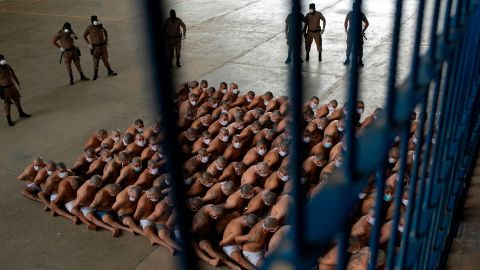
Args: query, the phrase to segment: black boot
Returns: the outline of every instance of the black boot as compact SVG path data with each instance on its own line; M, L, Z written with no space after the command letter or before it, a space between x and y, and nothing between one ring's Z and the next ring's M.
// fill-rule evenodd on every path
M23 111L23 109L19 109L18 112L19 110L19 117L24 118L28 118L32 116L28 114Z
M108 75L111 76L116 76L119 74L115 72L110 68L108 68Z
M70 74L69 76L70 80L70 85L74 85L74 82L73 75Z
M5 116L7 117L7 121L9 126L14 126L14 122L11 120L11 116L9 115Z
M93 80L97 80L98 78L98 71L95 71L94 73Z
M176 64L176 68L177 66L178 68L182 66L180 62L179 58L177 58Z
M83 74L83 72L80 73L81 79L81 80L85 81L89 81L90 79Z
M321 63L322 59L322 53L320 51L319 56L319 60Z
M309 59L309 53L306 53L306 58L305 59L308 63Z

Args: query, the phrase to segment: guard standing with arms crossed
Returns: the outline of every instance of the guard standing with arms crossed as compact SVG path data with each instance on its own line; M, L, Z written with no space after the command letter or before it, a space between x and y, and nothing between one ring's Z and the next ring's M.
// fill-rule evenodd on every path
M344 63L344 65L346 65L350 63L350 56L353 46L353 36L352 34L353 28L351 24L351 20L353 15L353 11L350 11L347 15L345 19L344 26L345 31L347 34L347 40L346 59ZM364 66L363 59L363 47L364 43L363 39L365 38L365 32L369 25L369 23L364 13L360 10L359 10L361 18L361 20L364 24L359 42L359 52L358 57L359 65L363 67ZM353 2L353 10L357 9L355 8L360 8L357 2Z
M181 68L180 60L181 42L182 38L186 40L186 27L182 20L176 16L176 11L172 9L170 12L170 18L166 19L164 27L164 32L166 36L167 44L166 44L169 62L169 66L171 67L173 58L174 50L175 48L176 60L176 66ZM181 27L183 31L183 36L180 30Z
M20 99L21 97L17 89L17 86L20 87L19 81L15 73L12 68L8 65L4 56L0 54L0 97L4 102L4 109L9 126L14 126L14 123L11 118L11 105L13 101L17 108L21 118L27 118L31 116L27 114L23 111L21 106Z
M322 61L322 40L321 36L324 32L326 25L326 20L322 13L315 10L315 4L311 3L309 6L309 11L305 18L305 26L303 30L305 39L306 59L304 60L309 61L309 55L310 49L314 39L319 55L319 61ZM323 28L320 27L320 19L323 24Z
M74 41L79 38L72 29L70 22L65 22L62 29L57 32L54 36L52 40L53 45L61 50L61 58L63 58L66 65L69 76L71 86L74 84L71 63L73 61L80 75L82 81L86 81L90 80L84 74L81 67L80 62L80 52L79 48L75 46ZM59 45L57 41L61 41Z
M93 80L99 79L98 78L99 61L101 58L103 62L108 71L108 76L115 76L118 74L112 70L109 63L108 58L108 52L107 48L108 42L108 35L107 31L103 26L98 20L97 16L93 15L91 17L91 25L87 27L84 33L84 38L90 49L93 57L94 65L94 75Z

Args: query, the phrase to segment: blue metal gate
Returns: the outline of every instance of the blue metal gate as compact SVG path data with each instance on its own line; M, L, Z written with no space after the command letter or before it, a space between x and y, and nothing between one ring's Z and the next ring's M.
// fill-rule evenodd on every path
M293 180L292 196L294 202L289 212L292 229L274 254L268 258L263 269L307 269L315 265L317 259L333 239L339 242L339 255L337 269L345 269L347 262L347 251L349 231L348 218L353 206L358 202L358 195L366 185L369 177L375 174L377 194L383 194L385 187L383 176L389 149L396 136L400 136L400 162L399 177L395 189L393 229L399 225L401 200L404 189L404 175L409 174L409 200L401 239L391 238L388 244L385 269L435 269L444 266L455 229L454 219L457 207L461 204L478 150L480 130L480 0L434 0L428 49L425 54L420 54L420 44L424 19L426 0L418 0L418 19L416 27L412 64L408 78L400 84L396 81L397 65L403 0L396 0L396 5L388 82L384 112L379 119L359 136L355 136L352 114L347 115L346 138L346 149L343 166L332 175L323 189L307 203L300 193L301 161L300 157L301 125L299 121L292 121L290 129L292 136L289 175ZM145 5L149 30L152 34L150 46L156 81L156 96L164 130L175 131L175 120L167 116L173 111L171 74L166 65L162 36L162 7L160 1L146 0ZM290 94L292 119L301 119L302 97L302 85L299 60L295 56L290 71ZM173 179L181 179L178 148L174 132L167 132L165 142L168 159L167 168ZM415 107L419 108L418 140L411 169L407 171L407 149L409 137L410 117ZM349 82L346 92L348 99L348 111L354 112L358 96L358 63L353 60L348 72ZM375 222L370 239L369 269L375 269L378 255L378 244L380 233L380 222ZM193 253L188 241L183 241L183 251L179 257L183 269L197 269ZM175 181L173 185L176 204L180 213L185 210L182 202L185 189L182 181ZM177 219L183 239L188 239L188 225L183 215L179 214ZM353 26L360 30L361 24L358 9L353 12ZM383 196L377 196L376 219L382 220L381 202ZM300 35L293 35L299 37L294 47L294 54L300 55ZM300 10L300 1L293 0L293 14ZM353 42L353 59L357 59L358 51L357 42ZM353 31L353 41L361 38L360 31ZM360 8L363 1L357 0L358 4ZM299 28L292 25L295 32Z

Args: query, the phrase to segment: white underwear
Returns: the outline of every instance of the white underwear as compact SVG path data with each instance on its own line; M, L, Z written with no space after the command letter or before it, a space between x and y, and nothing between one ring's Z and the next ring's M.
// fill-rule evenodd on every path
M57 197L57 193L53 192L52 192L50 196L50 201L54 201Z
M90 213L94 211L95 210L87 206L84 206L80 208L80 209L85 217L86 217L88 213Z
M152 226L155 224L151 221L146 219L141 219L140 222L140 227L141 225L142 229L146 229L144 228L148 226Z
M253 252L242 250L242 253L245 258L252 264L255 266L257 266L258 261L263 259L264 257L264 251Z
M223 251L230 257L233 252L240 251L240 249L238 245L225 245L227 246L223 246Z
M65 204L65 208L69 211L68 212L72 213L72 211L75 200L73 200Z

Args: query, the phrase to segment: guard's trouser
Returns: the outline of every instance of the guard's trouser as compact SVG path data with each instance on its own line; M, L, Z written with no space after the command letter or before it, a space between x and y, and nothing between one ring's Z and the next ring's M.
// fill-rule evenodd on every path
M175 50L175 55L177 59L179 59L181 55L181 37L177 38L169 38L171 37L167 38L167 49L168 55L170 62L173 58L174 56L174 52Z
M106 68L110 70L111 68L108 59L108 52L106 44L103 44L103 45L96 46L98 45L93 45L93 56L94 68L94 72L98 72L99 66L99 60L101 59L103 62Z
M322 51L322 40L320 32L316 32L308 31L305 40L305 48L307 53L309 53L311 48L312 43L314 40L317 48L317 51L320 52Z
M77 52L76 53L76 48L75 48L70 51L67 51L63 52L64 63L66 64L67 70L69 75L72 75L72 61L74 64L78 72L81 73L83 72L80 63L80 59Z
M352 34L348 34L346 44L347 42L346 57L348 59L350 59L353 47L353 41L351 35ZM359 60L361 61L363 58L363 47L364 43L363 36L360 36L359 50L358 59Z
M20 100L21 97L18 91L14 85L12 86L3 88L4 94L4 111L7 116L11 115L11 104L13 100L13 102L19 111L22 111Z

